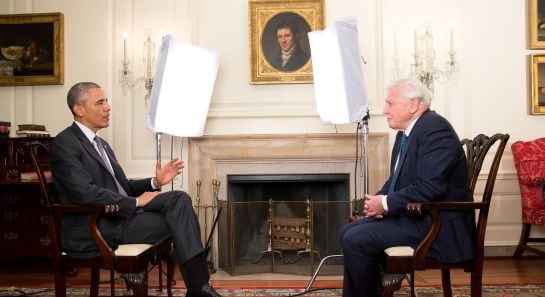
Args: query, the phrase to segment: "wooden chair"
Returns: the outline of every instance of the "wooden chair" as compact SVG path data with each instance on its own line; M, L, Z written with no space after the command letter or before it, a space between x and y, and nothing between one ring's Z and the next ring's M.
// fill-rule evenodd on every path
M483 163L488 151L497 143L496 150L488 172L485 186L481 202L478 198L473 202L431 202L411 203L407 205L407 212L411 215L421 215L427 212L431 214L432 220L432 225L427 235L415 250L410 247L393 247L386 250L382 264L383 273L382 284L382 296L393 296L393 292L399 289L404 278L408 278L411 289L411 296L415 296L414 285L414 270L441 269L443 292L443 296L452 296L450 276L450 269L462 269L466 272L471 273L471 297L482 297L482 278L485 234L489 209L497 173L504 150L509 138L509 134L496 134L490 137L481 134L470 140L466 139L461 141L466 149L466 155L469 168L468 175L470 190L474 192L476 183L480 173ZM443 263L427 256L429 250L440 231L440 210L455 210L478 211L475 253L475 258L458 263Z
M172 256L172 244L170 240L153 245L149 244L128 244L120 245L116 248L111 248L102 236L98 227L98 217L103 215L110 216L118 215L119 209L118 205L76 205L60 204L50 190L48 181L44 173L48 165L48 151L46 146L39 142L28 143L31 154L31 158L35 167L41 192L41 202L48 211L48 225L51 238L51 255L53 264L55 284L55 294L62 297L66 297L66 273L75 268L91 268L91 286L89 296L98 296L100 273L100 269L110 269L111 296L115 296L114 271L118 272L124 280L128 289L132 290L134 296L148 296L147 272L150 264L159 264L159 272L160 290L162 290L161 264L164 260L167 264L167 295L172 297L172 288L174 272L174 260ZM61 232L62 218L63 214L89 214L89 228L92 236L100 252L100 256L85 258L78 258L70 257L63 249L61 245Z
M522 229L519 243L513 255L516 258L521 257L525 250L541 256L545 256L545 251L534 246L528 246L528 243L534 242L545 243L545 238L536 236L530 237L531 226L545 226L545 138L539 138L531 141L519 141L512 143L511 148L521 193L522 219L523 228Z

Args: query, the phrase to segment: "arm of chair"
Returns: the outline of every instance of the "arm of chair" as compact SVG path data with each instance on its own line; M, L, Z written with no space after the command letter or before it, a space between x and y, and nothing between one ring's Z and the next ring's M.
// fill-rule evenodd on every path
M441 227L440 218L440 210L472 210L483 209L489 206L489 203L485 202L420 202L418 203L409 203L407 206L407 211L409 215L415 215L419 216L427 212L431 213L432 221L430 229L428 233L416 249L414 253L414 262L416 270L424 267L428 252L437 237Z
M105 268L113 268L113 251L101 234L98 225L98 219L99 215L104 214L108 216L117 216L119 213L119 205L92 204L88 205L60 204L53 204L49 207L55 214L56 217L61 218L63 214L89 214L89 230L98 248L105 265Z

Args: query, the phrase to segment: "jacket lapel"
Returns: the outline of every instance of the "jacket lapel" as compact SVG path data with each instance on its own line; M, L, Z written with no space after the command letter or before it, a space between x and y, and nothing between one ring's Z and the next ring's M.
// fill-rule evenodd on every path
M419 127L419 123L420 123L422 118L426 116L430 112L429 108L428 110L424 111L420 117L417 120L408 137L407 142L405 146L405 148L400 157L398 166L402 166L407 155L407 153L410 149L414 138L415 139L418 132ZM402 136L402 132L401 131L396 139L396 142L400 142L401 136ZM399 151L399 144L396 150Z
M110 171L99 154L93 143L90 142L88 138L84 135L80 128L74 123L72 126L72 130L73 129L75 134L80 141L82 145L86 152L92 156L103 168L107 172L111 175ZM113 159L108 155L109 159ZM114 171L115 173L115 168Z

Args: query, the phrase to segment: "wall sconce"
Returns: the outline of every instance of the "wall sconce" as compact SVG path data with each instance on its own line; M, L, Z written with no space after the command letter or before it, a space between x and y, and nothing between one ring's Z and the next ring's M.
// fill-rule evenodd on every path
M424 84L433 92L435 82L441 83L445 83L449 81L453 81L457 75L459 62L455 58L453 26L450 26L448 59L444 71L434 66L435 58L435 51L433 45L433 36L429 24L423 23L419 28L414 31L414 54L413 52L414 61L411 65L410 76L418 79ZM397 79L402 77L402 71L399 66L399 58L397 52L397 44L396 42L394 56L393 60L394 64L394 68L392 71L393 76Z
M149 97L150 97L153 84L153 67L155 63L155 44L151 38L152 33L151 29L147 29L146 32L147 37L144 43L143 48L143 61L145 66L144 73L144 86L146 90L145 101L145 105L148 106Z
M152 29L146 29L145 34L146 34L146 38L143 44L143 53L144 75L137 78L133 82L133 74L130 68L130 61L127 55L127 41L128 35L125 31L123 34L123 51L122 70L119 71L119 82L123 87L135 88L143 82L146 91L145 100L145 106L147 107L153 84L153 70L155 63L155 44L152 39Z

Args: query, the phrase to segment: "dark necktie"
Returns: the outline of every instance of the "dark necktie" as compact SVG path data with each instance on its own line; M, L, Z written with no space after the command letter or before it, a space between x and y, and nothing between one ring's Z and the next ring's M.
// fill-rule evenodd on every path
M115 182L118 190L118 193L123 195L127 195L126 191L124 189L118 181L116 177L111 164L106 154L103 144L101 140L98 136L95 136L94 141L96 142L99 153L100 156L108 170L114 179Z
M396 166L394 172L394 174L390 182L388 193L390 193L394 192L398 177L399 177L400 170L401 166L400 166L402 154L405 148L408 137L404 134L403 135L400 142L399 153L397 159Z

